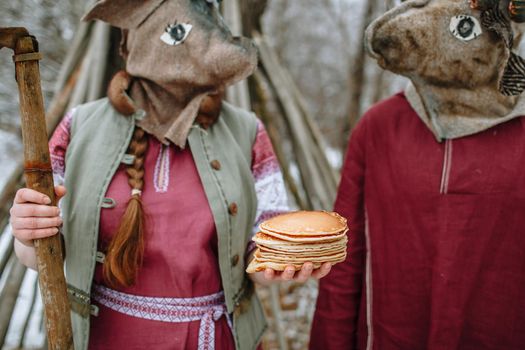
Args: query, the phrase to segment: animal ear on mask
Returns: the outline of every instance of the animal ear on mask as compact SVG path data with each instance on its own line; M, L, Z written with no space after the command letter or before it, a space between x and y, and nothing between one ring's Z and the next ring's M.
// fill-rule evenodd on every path
M87 13L82 19L83 21L100 20L122 29L132 29L137 27L145 21L165 0L103 0L97 2Z
M512 52L505 68L504 73L500 81L499 89L502 94L508 96L516 96L521 94L525 89L525 60L519 56Z
M499 83L499 89L502 94L508 96L513 96L520 95L525 89L525 60L513 52L512 51L514 43L514 35L510 21L507 18L497 7L481 12L481 17L482 25L487 29L493 32L503 40L508 51L509 58L506 63L504 70Z

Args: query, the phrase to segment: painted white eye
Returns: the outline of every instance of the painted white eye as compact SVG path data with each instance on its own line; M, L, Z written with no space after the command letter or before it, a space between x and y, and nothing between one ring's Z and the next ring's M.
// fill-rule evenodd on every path
M478 20L474 17L466 15L462 15L458 16L452 17L449 28L451 33L458 39L462 41L470 41L479 37L482 33L482 29L480 24Z
M190 33L192 29L192 25L184 23L177 24L176 21L173 25L168 25L160 39L166 44L174 46L182 44L186 40Z

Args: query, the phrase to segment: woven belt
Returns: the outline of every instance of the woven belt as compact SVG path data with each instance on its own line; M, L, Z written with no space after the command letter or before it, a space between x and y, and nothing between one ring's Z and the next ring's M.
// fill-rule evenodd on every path
M228 316L223 292L201 297L191 298L162 298L138 296L119 292L100 285L94 285L92 296L93 300L106 307L120 313L139 318L174 323L184 323L194 321L200 321L198 346L198 350L213 350L215 346L215 322L225 315L231 329L232 325Z

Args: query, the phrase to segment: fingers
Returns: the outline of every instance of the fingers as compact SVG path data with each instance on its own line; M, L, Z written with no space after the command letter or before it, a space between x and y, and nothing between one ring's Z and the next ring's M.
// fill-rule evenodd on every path
M31 203L37 204L48 205L51 203L51 199L47 196L37 191L27 188L22 189L18 190L15 196L14 203L16 204ZM55 186L55 193L57 197L57 200L63 197L67 192L65 186Z
M20 217L14 216L11 220L11 224L14 230L30 230L51 228L60 226L62 223L62 219L59 217Z
M12 217L56 217L60 215L60 211L58 207L43 205L33 204L29 204L25 203L27 204L22 204L16 205L11 208L10 213Z
M264 270L264 278L268 281L273 281L275 277L275 271L271 269L268 268Z
M18 241L27 246L33 246L33 240L53 236L59 232L58 226L62 225L62 220L59 216L60 212L59 208L55 206L49 206L51 199L47 196L35 190L25 188L17 191L14 201L14 204L10 211L11 217L12 234ZM56 186L55 191L58 198L63 197L67 191L64 186Z
M16 204L31 203L38 204L47 205L51 203L51 199L47 196L39 192L26 188L18 190L15 196L14 203Z
M320 279L326 276L330 271L332 267L332 264L330 263L324 263L321 267L312 273L312 277L317 278L315 279Z
M55 193L57 197L57 201L66 195L66 188L63 186L55 186Z
M26 246L33 246L33 240L38 239L54 236L59 232L58 228L54 227L54 228L39 229L31 230L17 230L16 239Z
M304 263L300 271L296 272L294 266L290 265L286 267L284 271L280 272L277 272L269 268L263 271L264 279L269 282L274 281L292 281L299 283L305 283L311 277L318 279L325 277L330 272L332 265L331 263L325 263L318 269L314 270L314 264L309 262L308 263Z
M280 276L282 281L289 281L293 279L295 274L295 268L292 266L287 266Z
M311 277L313 269L313 264L311 263L305 263L297 274L294 280L299 283L304 283Z
M295 274L295 268L292 266L287 266L284 271L280 272L274 271L273 269L267 268L264 272L264 277L266 281L289 281L293 279Z

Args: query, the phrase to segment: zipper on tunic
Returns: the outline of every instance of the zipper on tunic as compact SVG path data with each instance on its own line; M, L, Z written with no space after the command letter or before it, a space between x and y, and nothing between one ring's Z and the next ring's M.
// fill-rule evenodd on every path
M442 175L441 179L440 194L447 194L448 190L449 180L452 162L453 140L447 139L445 143L444 159L443 164Z

